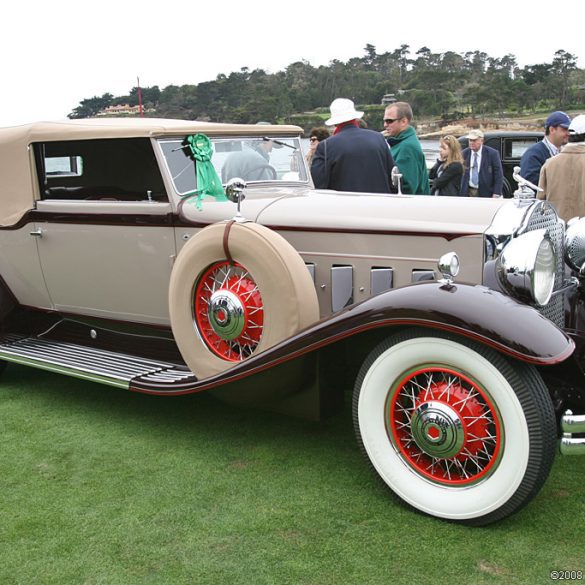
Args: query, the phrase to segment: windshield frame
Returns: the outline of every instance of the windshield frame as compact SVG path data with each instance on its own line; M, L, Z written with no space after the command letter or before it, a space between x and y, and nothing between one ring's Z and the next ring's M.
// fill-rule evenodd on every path
M242 177L249 186L267 185L276 186L306 186L310 184L310 175L303 150L300 136L269 135L265 136L239 136L209 137L213 146L212 163L224 186L235 175L222 177L222 169L228 156L236 156L238 152L251 156L250 152L266 149L268 156L264 161L258 153L258 160L276 169L276 179L266 173L262 176ZM182 197L194 192L197 188L195 160L191 156L186 140L187 136L165 136L156 139L167 175L175 193ZM295 165L298 170L294 170Z

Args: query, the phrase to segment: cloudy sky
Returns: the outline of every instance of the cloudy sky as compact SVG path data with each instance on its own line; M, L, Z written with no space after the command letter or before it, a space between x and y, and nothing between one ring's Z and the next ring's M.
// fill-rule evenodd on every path
M491 0L485 5L476 5L477 15L473 15L470 3L449 4L427 0L405 2L377 1L347 4L298 0L278 1L242 0L168 0L159 3L104 0L92 3L64 0L39 3L23 0L4 5L3 29L0 39L2 98L0 105L0 127L33 121L64 119L83 99L108 93L126 95L140 77L141 86L196 84L243 68L261 68L273 73L298 60L306 60L314 66L325 65L334 59L344 61L364 54L364 46L370 42L380 54L408 44L413 52L426 45L434 52L481 50L496 58L513 53L521 66L552 61L556 50L563 49L577 56L579 67L585 67L585 43L581 34L570 35L570 22L582 22L585 17L585 1L567 0L538 7L508 0Z

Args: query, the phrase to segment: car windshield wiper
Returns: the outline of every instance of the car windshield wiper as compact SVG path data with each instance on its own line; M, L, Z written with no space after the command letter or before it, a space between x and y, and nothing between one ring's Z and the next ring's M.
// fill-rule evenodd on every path
M299 150L294 146L280 140L264 136L262 139L265 141L271 141L277 144L288 147L294 150Z

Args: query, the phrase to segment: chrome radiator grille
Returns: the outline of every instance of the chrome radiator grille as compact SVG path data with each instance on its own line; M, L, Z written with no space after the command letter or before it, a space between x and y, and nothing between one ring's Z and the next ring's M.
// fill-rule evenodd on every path
M554 287L554 291L560 289L564 279L564 234L565 230L564 223L559 220L554 209L548 203L542 202L532 207L526 223L522 233L530 232L535 230L546 229L557 254L557 263ZM564 314L564 296L560 294L553 297L547 305L539 309L544 316L560 327L563 327L565 323Z

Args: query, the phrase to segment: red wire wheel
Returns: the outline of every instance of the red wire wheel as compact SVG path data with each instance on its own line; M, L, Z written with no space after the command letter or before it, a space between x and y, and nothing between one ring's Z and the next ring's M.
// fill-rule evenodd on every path
M264 326L264 308L261 295L256 283L248 271L238 263L223 261L211 265L202 275L198 281L194 291L194 319L199 332L210 350L222 359L233 362L243 361L252 354L260 342Z
M445 332L421 328L410 328L394 332L376 346L363 363L356 381L353 399L353 419L357 438L363 453L380 480L404 503L426 514L469 525L485 525L510 515L528 503L539 490L549 473L557 449L556 422L554 408L547 388L535 367L512 359L479 342Z
M460 486L476 483L488 475L497 463L501 450L503 435L499 415L486 393L470 378L452 369L437 367L424 367L408 374L396 384L390 393L386 411L387 431L391 440L405 461L418 473L434 482L447 485Z

